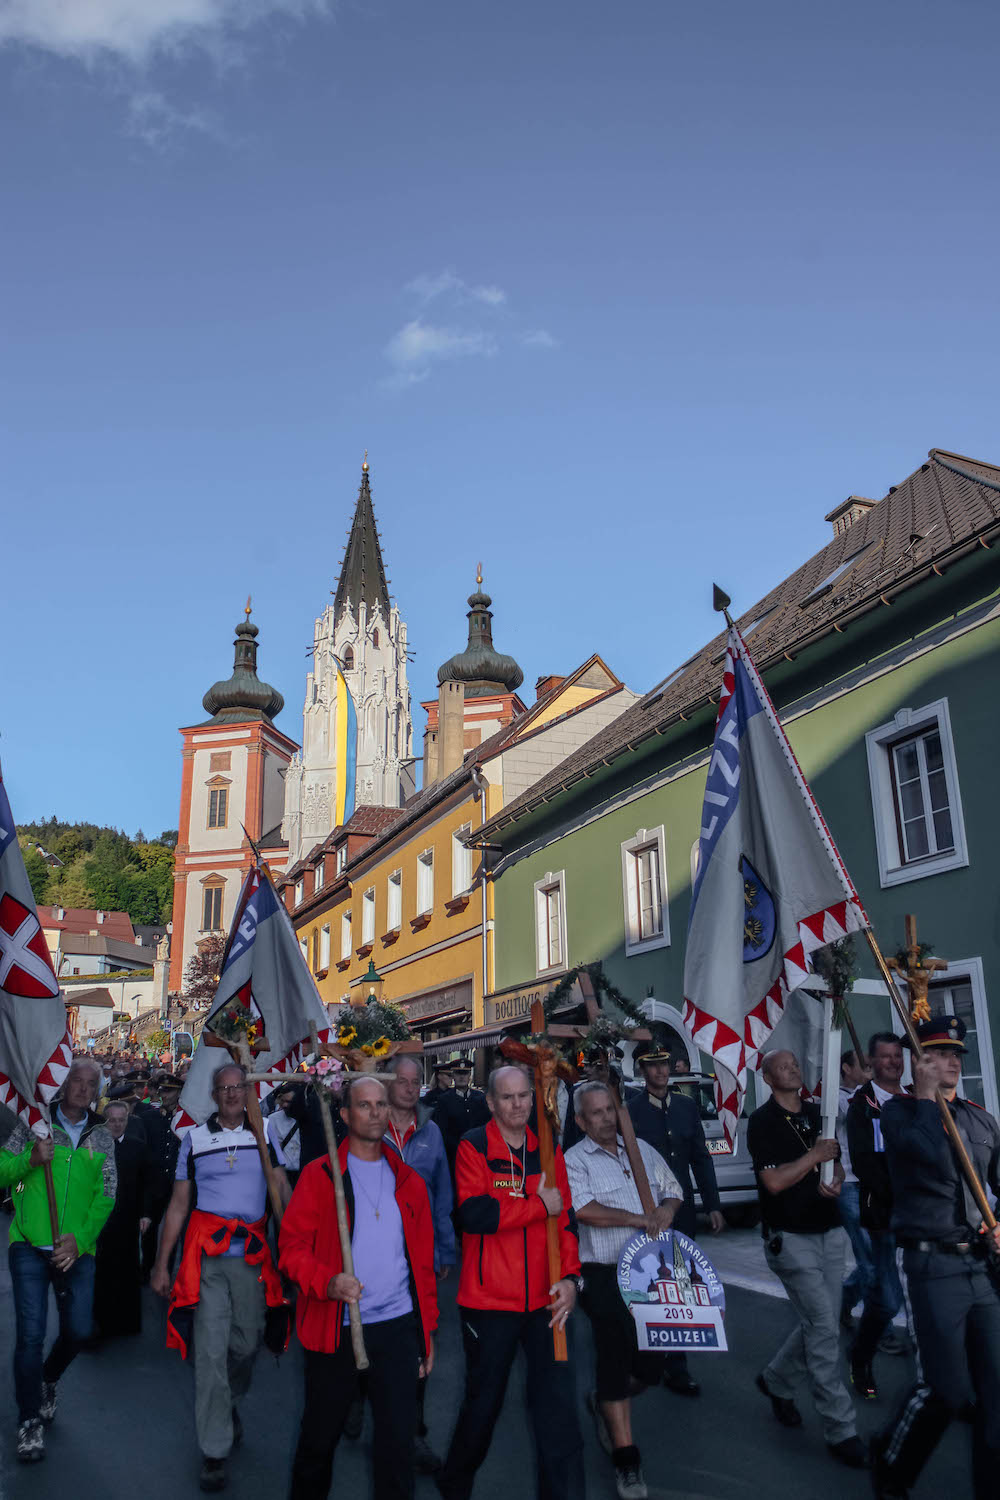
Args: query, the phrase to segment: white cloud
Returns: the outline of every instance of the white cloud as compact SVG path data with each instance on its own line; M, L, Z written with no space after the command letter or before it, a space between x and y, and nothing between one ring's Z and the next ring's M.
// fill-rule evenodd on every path
M223 132L215 119L205 112L197 109L185 110L174 105L163 95L155 90L143 89L131 93L128 100L127 133L153 150L163 150L178 136L191 132L197 132L224 139Z
M470 285L449 268L435 275L422 273L409 283L406 289L417 297L421 304L425 305L441 296L449 296L459 301L475 300L490 306L498 306L506 302L506 294L501 287L493 285Z
M558 342L547 330L541 328L526 332L521 335L521 341L525 346L546 349L553 349L558 347Z
M497 351L497 344L492 335L481 330L459 329L426 323L417 318L404 325L391 339L386 349L387 358L399 370L418 379L425 378L432 363L472 356L493 356Z
M0 43L24 43L74 60L89 62L110 58L135 64L147 62L156 52L174 50L185 45L213 46L223 30L242 30L271 17L302 19L311 14L330 14L332 0L0 0Z

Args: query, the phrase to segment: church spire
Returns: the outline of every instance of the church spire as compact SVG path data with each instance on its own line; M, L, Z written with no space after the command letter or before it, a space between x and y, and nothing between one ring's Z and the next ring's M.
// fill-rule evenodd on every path
M203 706L216 723L239 722L256 719L272 720L284 706L283 695L269 684L260 680L257 675L257 645L258 627L250 621L251 601L248 595L243 618L235 628L234 670L230 679L217 681L203 697Z
M468 598L468 641L465 651L452 657L438 669L438 685L450 680L464 682L466 698L513 692L523 683L523 672L513 657L496 651L492 634L492 599L483 589L482 563L477 566L476 591Z
M389 596L372 502L366 450L356 508L334 600L335 617L338 621L349 604L355 616L362 602L366 605L370 617L377 605L386 621L390 612Z

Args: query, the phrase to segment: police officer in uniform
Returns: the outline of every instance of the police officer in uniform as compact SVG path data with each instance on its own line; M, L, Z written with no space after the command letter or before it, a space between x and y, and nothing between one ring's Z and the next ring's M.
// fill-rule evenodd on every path
M940 1086L981 1182L1000 1192L1000 1124L982 1108L957 1096L966 1027L959 1017L942 1016L916 1026L923 1052L913 1060L914 1094L895 1096L882 1107L881 1124L893 1193L892 1227L901 1250L922 1368L922 1380L908 1396L894 1422L875 1440L873 1478L878 1497L906 1497L950 1421L973 1403L973 1492L977 1500L997 1500L1000 1482L1000 1226L988 1232L964 1178L935 1101L935 1089Z
M628 1099L627 1106L637 1136L658 1151L682 1187L684 1200L673 1221L674 1228L692 1239L698 1230L692 1176L697 1183L704 1210L708 1213L713 1233L719 1233L725 1227L713 1160L708 1150L697 1103L688 1096L669 1089L671 1054L667 1047L651 1042L637 1045L634 1056L643 1080L644 1090ZM675 1393L686 1396L700 1396L700 1385L689 1373L684 1353L675 1351L666 1357L665 1385Z

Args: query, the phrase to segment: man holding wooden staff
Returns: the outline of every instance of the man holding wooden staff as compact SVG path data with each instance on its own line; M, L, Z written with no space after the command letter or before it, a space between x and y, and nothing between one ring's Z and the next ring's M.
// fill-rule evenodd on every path
M344 1270L331 1162L317 1158L303 1169L281 1224L279 1265L298 1288L296 1326L305 1351L305 1403L289 1489L290 1500L326 1500L330 1488L334 1454L350 1407L359 1392L358 1372L347 1327L350 1305L359 1306L368 1366L366 1377L374 1424L374 1500L412 1500L414 1489L414 1449L417 1426L417 1380L432 1369L438 1315L431 1211L425 1181L382 1142L390 1117L385 1082L365 1073L348 1077L341 1093L341 1116L349 1134L338 1150L350 1230L354 1275Z
M161 1296L170 1297L167 1343L186 1357L193 1326L196 1429L202 1460L200 1489L215 1493L226 1486L226 1459L243 1434L236 1403L249 1389L253 1366L270 1314L269 1346L283 1348L287 1338L288 1308L272 1260L266 1232L267 1186L259 1145L247 1116L248 1081L243 1066L229 1061L217 1069L212 1080L213 1115L187 1132L178 1155L175 1186L165 1217L151 1285ZM171 1290L170 1256L182 1231L185 1235L183 1256Z
M539 1500L579 1500L585 1489L572 1363L555 1360L552 1330L565 1328L581 1285L578 1246L569 1224L570 1192L562 1151L555 1149L555 1187L544 1187L537 1136L527 1127L535 1089L529 1070L517 1064L502 1066L491 1072L486 1095L492 1118L488 1125L473 1130L460 1141L456 1159L456 1193L462 1240L462 1260L458 1293L466 1367L465 1395L447 1457L435 1481L444 1500L469 1500L477 1472L487 1455L519 1344L524 1350L527 1364L527 1402L534 1434ZM553 1283L549 1270L546 1223L551 1216L558 1224L560 1278Z
M608 1086L596 1080L576 1085L573 1100L577 1122L584 1136L566 1155L566 1167L578 1224L584 1285L582 1301L593 1328L596 1362L596 1388L588 1402L596 1419L599 1440L613 1461L619 1500L646 1500L647 1491L631 1426L631 1394L634 1381L641 1387L656 1385L663 1379L665 1355L638 1351L636 1326L617 1285L617 1267L623 1248L638 1230L654 1238L671 1226L684 1198L681 1186L661 1156L642 1139L636 1143L656 1207L646 1214L618 1126L617 1111Z

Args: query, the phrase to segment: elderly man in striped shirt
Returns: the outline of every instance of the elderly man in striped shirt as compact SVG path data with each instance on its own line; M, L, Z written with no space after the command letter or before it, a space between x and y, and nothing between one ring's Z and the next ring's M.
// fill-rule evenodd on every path
M617 1286L617 1265L623 1248L638 1230L654 1237L669 1227L683 1200L683 1190L659 1153L642 1140L637 1143L657 1208L645 1215L617 1124L615 1105L606 1084L594 1081L577 1086L573 1100L577 1121L585 1137L566 1153L565 1160L580 1237L580 1255L584 1280L583 1305L592 1323L596 1357L596 1389L588 1399L600 1441L615 1465L617 1493L622 1500L646 1500L647 1491L631 1426L631 1394L634 1389L661 1382L664 1355L638 1351L635 1324Z

